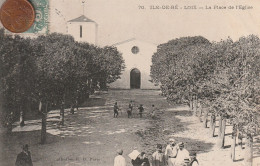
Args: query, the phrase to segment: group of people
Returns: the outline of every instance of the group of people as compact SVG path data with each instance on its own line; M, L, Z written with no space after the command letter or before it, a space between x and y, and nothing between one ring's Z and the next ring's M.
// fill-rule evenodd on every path
M196 153L194 152L189 153L184 147L184 143L182 142L181 142L177 144L175 140L173 138L169 139L169 143L166 147L164 152L161 144L157 144L157 148L156 150L152 155L151 164L147 158L145 152L139 153L135 150L128 156L131 158L131 162L133 166L185 166L199 166L199 163L196 157ZM123 154L123 150L118 150L117 153L118 155L115 157L114 162L114 166L126 166L126 163L125 158L121 155ZM133 154L134 152L138 154L133 158Z
M166 146L164 154L162 150L162 145L159 144L158 143L156 152L153 153L152 158L153 166L167 166L165 165L172 166L198 166L199 164L197 159L196 158L196 153L194 152L190 153L184 148L184 144L183 142L177 143L176 142L172 137L170 140L169 138L169 144Z
M128 118L132 118L134 105L132 100L131 100L128 106L127 112ZM119 113L119 109L120 110L118 105L117 102L115 102L114 107L114 118L117 118ZM143 104L140 104L138 107L139 112L138 113L141 119L143 117L144 109ZM155 115L156 109L154 105L152 105L152 109L151 116L153 118L155 118Z

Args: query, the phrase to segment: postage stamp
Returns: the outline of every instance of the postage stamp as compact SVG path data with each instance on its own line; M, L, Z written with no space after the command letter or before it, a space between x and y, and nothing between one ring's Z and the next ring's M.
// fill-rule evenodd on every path
M47 34L49 29L48 30L49 8L49 1L47 0L29 0L32 4L35 10L35 21L34 23L29 30L28 30L24 33L32 33L43 34Z

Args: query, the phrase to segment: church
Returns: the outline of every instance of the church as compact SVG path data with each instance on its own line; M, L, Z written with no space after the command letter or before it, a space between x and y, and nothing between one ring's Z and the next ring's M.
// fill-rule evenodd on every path
M121 78L110 84L108 86L113 89L159 89L159 87L154 85L151 81L150 72L150 67L152 63L152 57L153 53L155 53L157 49L157 45L155 44L139 40L135 38L130 39L111 45L117 48L120 53L122 53L123 58L125 62L125 67L126 67L122 73ZM67 22L68 34L72 35L76 41L82 42L86 42L97 45L97 40L98 24L94 21L90 19L83 15Z
M155 44L143 41L134 38L114 44L113 46L117 48L120 53L121 51L124 61L125 59L125 64L126 68L125 69L122 73L121 78L110 84L110 88L121 89L158 89L159 87L154 85L150 80L151 80L150 73L150 67L152 63L152 56L155 51L156 53L157 47Z

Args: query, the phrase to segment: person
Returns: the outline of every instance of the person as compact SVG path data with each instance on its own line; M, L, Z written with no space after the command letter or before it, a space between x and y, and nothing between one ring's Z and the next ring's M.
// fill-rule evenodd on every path
M166 159L164 153L162 151L162 145L160 144L158 144L157 147L156 153L155 151L152 155L152 166L166 166Z
M165 155L168 162L168 166L174 166L178 151L177 144L176 146L176 141L172 138L169 139L169 144L166 146Z
M136 159L131 161L131 162L133 165L134 166L150 166L150 164L148 158L146 156L145 152L141 152L140 156L139 154L138 157Z
M135 166L140 166L140 162L139 164L140 160L140 155L141 153L137 150L136 146L133 151L128 155L130 157L132 165Z
M141 165L139 166L150 166L150 164L148 158L146 157L146 153L145 152L141 152L139 159L140 157L140 163Z
M141 119L142 117L142 116L144 109L142 104L140 104L139 108L138 106L140 117Z
M21 127L25 126L24 117L24 112L22 111L20 111L20 127Z
M196 152L191 152L190 155L190 161L188 166L199 166L199 163L196 157Z
M118 149L117 152L118 155L115 157L114 162L114 166L126 166L126 161L124 157L122 156L123 152L123 150L122 149Z
M114 109L114 118L117 118L118 114L119 106L118 108L117 102L115 102Z
M131 118L132 116L133 105L132 101L133 103L132 99L129 104L129 107L127 111L128 115L128 118Z
M188 164L186 164L190 159L189 153L184 147L184 143L182 142L178 144L180 145L179 146L177 155L175 163L175 166L185 166Z
M28 144L24 144L26 145L23 145L22 150L22 152L17 155L17 160L16 158L15 166L33 166L33 164L31 158L31 153L30 153Z
M156 109L154 105L152 105L152 111L151 116L154 120L156 117Z
M14 115L12 111L8 116L7 114L6 120L7 132L10 133L12 132L12 125L14 121Z

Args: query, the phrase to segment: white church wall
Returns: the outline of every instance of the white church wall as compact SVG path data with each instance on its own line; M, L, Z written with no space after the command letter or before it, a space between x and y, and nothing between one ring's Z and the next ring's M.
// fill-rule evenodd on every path
M74 38L76 41L83 42L87 42L93 44L97 44L96 42L97 24L93 22L69 22L68 25L68 34L71 34ZM82 37L80 37L80 26L82 26Z
M141 41L137 40L132 40L127 42L116 45L115 45L119 51L120 52L121 52L123 57L125 61L126 66L125 70L122 74L120 79L109 85L112 88L126 89L130 89L130 71L135 68L137 68L141 73L141 89L156 89L160 88L156 86L148 80L151 80L150 73L150 67L152 63L151 60L153 53L156 52L157 46L154 44ZM136 54L132 53L131 49L133 47L136 46L139 48L139 52Z

